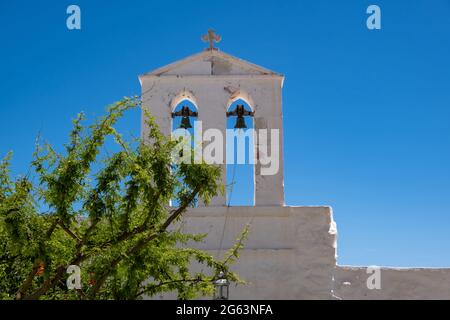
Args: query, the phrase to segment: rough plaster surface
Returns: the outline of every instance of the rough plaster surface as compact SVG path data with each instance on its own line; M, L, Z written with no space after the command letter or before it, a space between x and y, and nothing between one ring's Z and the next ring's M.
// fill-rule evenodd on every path
M186 214L183 223L183 231L191 233L208 233L204 243L195 246L207 251L216 256L222 256L227 250L231 248L246 225L250 223L250 230L248 239L238 261L232 268L248 283L231 288L230 299L331 299L332 284L330 280L336 263L335 254L335 243L336 237L331 207L204 207L192 209Z
M337 266L334 275L334 294L337 298L344 299L426 299L450 299L450 268L435 268L391 268L381 267L380 271L381 279L381 289L376 289L368 290L366 283L369 275L366 267Z

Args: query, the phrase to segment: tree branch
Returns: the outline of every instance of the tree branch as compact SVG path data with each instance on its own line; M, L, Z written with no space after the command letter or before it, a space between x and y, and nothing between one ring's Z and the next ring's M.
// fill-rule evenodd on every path
M98 247L102 248L128 240L133 237L146 231L150 231L152 230L147 228L147 225L150 219L151 214L155 209L158 203L161 193L162 192L157 192L156 197L156 198L153 203L153 204L148 211L148 212L147 216L145 220L140 226L136 227L130 231L125 231L115 239L112 239L103 243L98 245Z
M157 232L151 234L145 238L137 242L134 246L127 250L126 255L121 255L117 257L111 262L110 267L97 281L90 295L93 300L96 296L111 272L123 259L125 257L134 254L138 252L143 248L151 241L166 231L173 221L177 219L187 208L192 202L200 191L200 187L197 187L191 194L187 201L181 206L172 212L170 216L167 219L162 225Z
M210 282L210 280L206 280L201 278L198 278L194 279L181 279L163 282L158 283L160 284L152 285L148 286L143 288L139 291L137 293L135 296L135 298L137 298L151 290L152 289L155 289L165 285L168 285L178 283L193 283ZM151 286L151 289L149 288Z
M59 226L71 237L78 243L82 242L81 241L77 235L73 232L65 225L63 221L60 220L58 223Z
M18 290L16 293L16 300L21 300L25 294L31 286L34 278L39 269L40 260L38 256L35 261L31 271L22 285ZM45 236L45 240L42 241L44 241L50 238L54 231L58 223L59 219L57 217L50 227Z
M53 278L46 280L42 286L33 293L29 295L24 297L23 300L35 300L39 299L40 296L44 294L50 289L54 287L62 278L65 273L66 269L67 269L66 266L59 266L56 270L56 272ZM88 257L83 255L79 254L68 264L71 265L78 265Z

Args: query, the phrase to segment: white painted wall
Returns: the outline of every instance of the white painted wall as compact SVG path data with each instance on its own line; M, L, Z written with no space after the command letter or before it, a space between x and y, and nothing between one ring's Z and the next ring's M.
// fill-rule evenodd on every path
M332 275L336 263L335 254L336 250L335 246L336 234L331 208L327 207L205 207L190 209L183 220L183 231L190 233L208 233L204 243L193 245L209 252L216 257L223 257L226 251L232 247L246 225L250 222L250 231L248 239L238 261L231 269L237 273L247 284L230 287L230 299L331 299ZM197 265L193 268L193 272L208 269ZM166 295L165 298L175 298L175 296Z
M337 298L346 300L351 299L365 299L369 300L376 299L390 300L395 299L450 299L450 268L391 268L383 267L380 269L381 283L381 288L369 290L367 286L367 279L371 275L367 273L367 267L337 266L334 273L334 293Z

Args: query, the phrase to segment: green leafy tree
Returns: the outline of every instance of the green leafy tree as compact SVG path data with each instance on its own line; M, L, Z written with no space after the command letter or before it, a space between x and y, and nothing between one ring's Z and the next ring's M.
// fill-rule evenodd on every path
M136 143L126 142L114 127L118 119L129 109L141 106L138 98L127 98L109 107L107 115L91 126L84 125L82 114L74 120L69 142L62 153L56 152L50 145L38 143L32 164L34 177L20 177L14 180L9 171L10 153L0 163L0 299L135 299L175 290L181 300L211 294L214 288L212 282L220 271L225 272L231 281L241 281L229 270L228 264L236 259L247 229L223 260L218 260L209 254L188 245L202 240L206 235L184 234L177 223L187 209L199 200L207 202L224 188L219 185L220 168L204 164L172 164L172 155L178 144L162 135L152 117L145 113L149 135ZM80 266L82 287L70 291L66 285L67 269L71 265ZM120 146L117 152L102 157L100 152L109 136ZM208 274L194 273L189 269L193 262L208 266ZM177 208L168 206L170 199L179 204Z

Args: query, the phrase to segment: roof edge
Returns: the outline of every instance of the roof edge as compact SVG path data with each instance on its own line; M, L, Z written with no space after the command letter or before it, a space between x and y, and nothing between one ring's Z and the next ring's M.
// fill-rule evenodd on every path
M149 76L167 76L162 74L174 68L182 66L186 64L208 56L212 57L217 56L227 59L231 60L235 63L239 65L250 67L262 73L262 75L275 75L279 76L284 77L284 75L273 71L255 64L234 56L218 50L211 50L207 49L199 53L191 55L187 57L164 66L158 68L146 73L139 75L139 79ZM189 74L185 76L190 76Z

